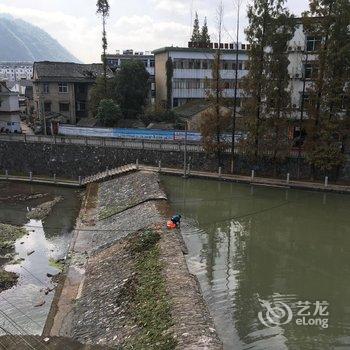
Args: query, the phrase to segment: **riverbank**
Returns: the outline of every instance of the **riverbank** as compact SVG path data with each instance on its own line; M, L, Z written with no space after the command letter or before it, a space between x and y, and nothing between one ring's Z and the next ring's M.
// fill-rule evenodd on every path
M204 179L210 179L231 182L244 183L256 186L276 187L296 189L325 192L330 192L344 194L350 194L350 186L346 185L340 185L327 183L327 186L325 183L315 182L288 180L284 180L272 178L267 178L254 176L253 178L250 176L237 175L223 174L204 171L194 171L192 170L185 176L190 177ZM170 175L183 176L184 172L183 169L144 166L142 165L139 169L146 171L152 171Z
M201 295L197 281L188 271L183 251L182 239L178 230L171 231L165 230L165 223L170 212L165 195L159 184L158 173L141 171L99 184L88 185L84 207L81 211L71 252L71 263L61 292L51 319L47 324L46 331L48 335L69 337L86 344L95 344L111 347L159 349L222 349L221 344Z

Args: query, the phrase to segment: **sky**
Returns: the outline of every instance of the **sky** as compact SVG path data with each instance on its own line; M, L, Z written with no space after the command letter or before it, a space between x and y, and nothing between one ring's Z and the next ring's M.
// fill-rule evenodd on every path
M197 10L201 24L207 16L211 37L214 42L216 38L217 9L220 0L109 0L110 6L110 15L107 23L108 53L114 53L118 50L131 49L138 51L149 51L166 46L183 46L187 44L192 30L192 19ZM0 13L7 13L36 25L46 31L57 40L81 61L86 63L99 62L101 54L101 18L96 15L96 0L0 0ZM240 41L245 42L243 29L247 24L246 12L247 4L252 0L223 0L224 18L223 42L234 42L236 22L236 7L237 1L241 1L241 22ZM308 0L287 0L287 6L291 12L298 16L308 8Z

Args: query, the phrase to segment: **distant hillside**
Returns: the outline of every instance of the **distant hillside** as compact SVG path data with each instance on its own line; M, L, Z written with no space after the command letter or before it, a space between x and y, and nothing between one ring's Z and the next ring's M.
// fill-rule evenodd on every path
M43 30L20 19L15 19L9 15L0 14L0 61L41 61L45 60L71 62L80 62L53 38Z

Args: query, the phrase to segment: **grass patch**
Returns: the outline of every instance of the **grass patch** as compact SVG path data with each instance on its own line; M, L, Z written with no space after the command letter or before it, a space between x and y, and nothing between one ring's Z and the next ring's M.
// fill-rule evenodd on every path
M50 266L57 269L58 270L63 271L65 265L64 261L60 260L56 260L51 258L49 260L49 266Z
M171 350L175 348L176 342L172 334L169 330L172 325L170 309L170 303L166 291L165 280L162 274L162 264L160 261L160 253L157 244L161 236L152 230L147 230L130 243L130 248L131 252L135 257L135 264L137 276L137 287L133 296L130 311L140 330L136 336L131 338L125 345L125 349Z
M18 275L12 272L5 271L5 270L0 268L0 292L10 288L16 284L18 279Z
M24 236L27 232L25 228L9 225L0 223L0 249L4 249L7 248L12 247L15 241L20 238Z

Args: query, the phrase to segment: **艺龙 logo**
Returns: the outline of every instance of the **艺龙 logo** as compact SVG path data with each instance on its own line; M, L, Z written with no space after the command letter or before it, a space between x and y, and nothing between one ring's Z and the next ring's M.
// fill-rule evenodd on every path
M271 304L269 301L259 299L260 305L266 309L258 313L258 317L261 323L267 327L274 327L280 325L284 325L290 323L293 317L293 313L290 307L286 304L281 301L277 301Z
M291 322L294 315L294 322L298 326L316 326L325 329L329 327L329 313L328 308L330 304L326 301L321 301L317 300L313 303L309 301L299 301L292 304L294 312L293 316L292 307L279 300L270 302L259 298L258 299L263 310L258 313L258 318L263 325L270 328L276 326L285 325Z

